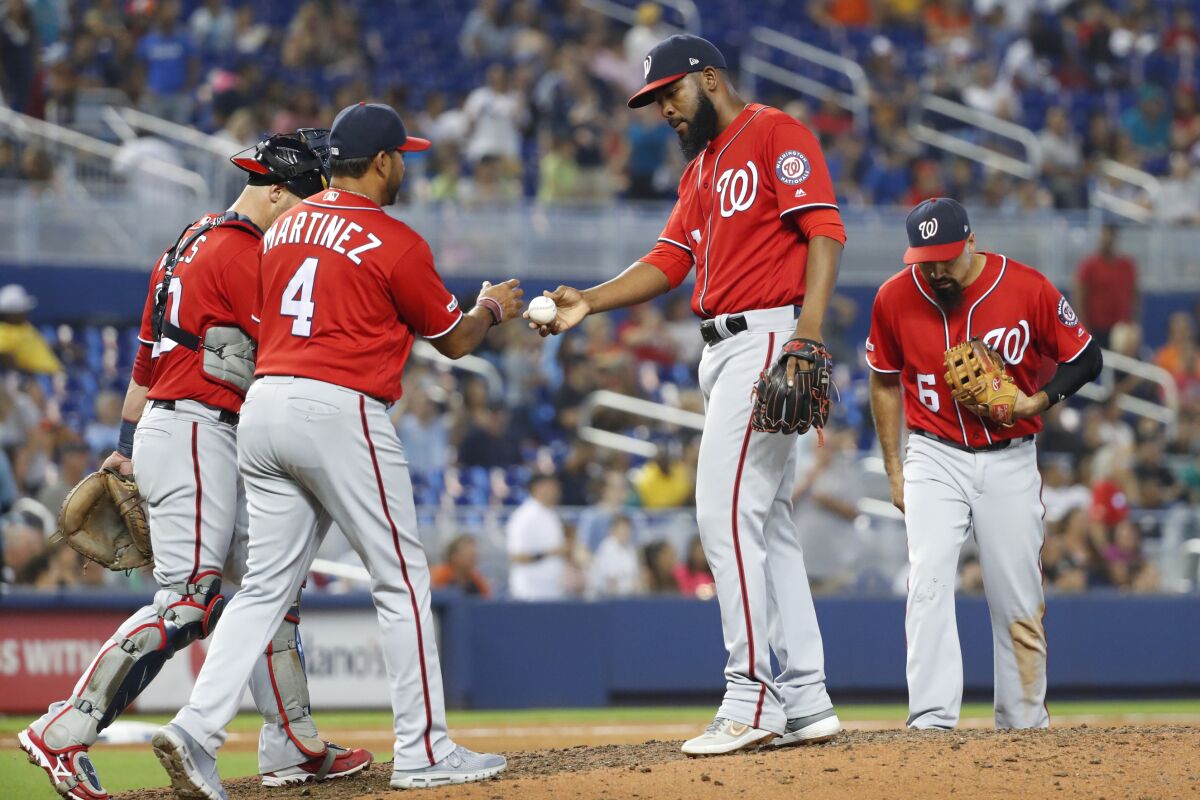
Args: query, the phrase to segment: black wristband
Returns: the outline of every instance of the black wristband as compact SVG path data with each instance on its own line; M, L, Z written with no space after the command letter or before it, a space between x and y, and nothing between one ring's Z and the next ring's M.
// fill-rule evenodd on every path
M134 436L138 422L123 419L121 424L117 449L118 453L127 458L132 458Z
M1103 365L1101 349L1093 339L1073 361L1060 363L1055 373L1042 388L1047 395L1050 407L1073 395L1083 386L1098 377Z

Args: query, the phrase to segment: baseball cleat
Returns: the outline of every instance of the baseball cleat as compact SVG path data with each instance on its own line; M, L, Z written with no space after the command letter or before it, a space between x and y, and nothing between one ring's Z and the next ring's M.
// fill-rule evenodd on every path
M29 762L43 769L48 776L55 791L63 797L75 800L108 800L109 794L102 786L85 746L78 745L58 750L51 749L41 737L29 727L18 733L19 746L27 754Z
M803 744L812 744L829 741L842 731L842 727L832 707L825 711L802 717L789 719L785 729L785 733L772 743L775 747Z
M717 717L702 734L687 741L681 747L682 752L690 756L723 754L758 747L767 743L776 737L774 733L723 718Z
M424 768L412 770L394 770L390 780L390 786L395 789L428 788L479 781L492 778L507 768L507 760L500 755L476 753L460 745L453 752L435 764Z
M169 722L155 733L151 741L153 751L170 778L172 787L177 797L183 800L228 800L218 773L216 759L208 754L193 738L177 725Z
M325 775L321 775L326 756L317 756L299 764L262 774L262 783L263 787L277 787L332 780L347 777L365 770L373 762L373 753L361 748L349 749L327 742L328 749L336 754Z

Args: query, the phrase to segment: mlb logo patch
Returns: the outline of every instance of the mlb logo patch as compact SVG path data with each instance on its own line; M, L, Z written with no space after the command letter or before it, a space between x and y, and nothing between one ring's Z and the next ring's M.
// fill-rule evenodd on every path
M341 194L336 191L328 191L323 195L322 200L326 202L335 202Z

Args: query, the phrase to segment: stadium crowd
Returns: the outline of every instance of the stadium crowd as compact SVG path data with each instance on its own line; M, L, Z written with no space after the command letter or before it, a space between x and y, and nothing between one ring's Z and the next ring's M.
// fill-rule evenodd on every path
M114 89L142 110L247 145L263 132L327 125L334 109L372 95L392 104L436 145L426 160L412 157L408 201L476 205L670 199L683 160L653 108L631 114L623 101L641 82L643 54L668 31L662 7L638 5L634 26L617 25L573 0L452 0L420 31L402 23L417 3L311 0L297 4L161 0L10 0L0 6L0 91L6 106L62 124L87 128ZM1106 158L1162 176L1159 216L1180 225L1200 220L1200 113L1195 92L1197 33L1192 3L1074 0L812 0L802 14L785 2L756 3L755 19L733 22L725 3L698 2L707 32L732 56L741 50L749 24L766 24L862 62L872 89L865 128L833 101L760 95L807 122L823 139L840 198L850 206L911 204L946 193L970 206L1020 212L1087 206ZM601 413L595 424L654 440L659 455L646 461L595 447L575 436L582 401L603 388L701 411L695 368L702 345L685 296L590 320L580 332L546 343L515 325L496 330L482 354L502 375L501 388L420 362L411 364L395 415L421 506L510 506L507 574L484 574L471 530L460 531L434 553L436 583L488 595L499 581L516 597L602 596L651 591L709 595L712 585L699 546L676 547L649 530L647 514L691 505L697 442L684 431L652 435L618 414ZM1081 264L1073 297L1084 320L1112 350L1162 365L1178 384L1181 415L1176 431L1122 413L1118 397L1157 398L1157 387L1128 376L1102 405L1079 402L1051 411L1041 445L1045 479L1047 584L1060 592L1103 586L1149 591L1160 584L1142 541L1161 537L1162 511L1200 499L1200 361L1196 312L1173 316L1167 343L1153 352L1142 343L1135 262L1121 251L1115 228L1107 228L1095 254ZM0 483L5 581L49 589L146 581L81 568L73 551L46 543L66 491L114 447L134 343L133 329L30 325L34 300L16 285L0 288ZM810 529L837 531L860 518L850 478L872 440L860 346L849 334L857 308L839 297L829 337L843 390L830 440L798 477L795 496ZM1034 130L1043 155L1038 179L1024 182L930 150L910 135L906 119L925 93L943 97ZM0 139L0 178L15 178L31 193L54 182L55 162L38 148ZM860 585L853 557L813 571L818 587L832 591ZM963 588L978 590L978 569L967 560Z
M658 199L672 197L682 160L652 108L631 114L623 101L639 85L645 50L669 31L663 9L650 1L637 6L635 23L629 28L584 7L580 0L455 0L439 4L439 18L419 27L402 23L414 2L308 0L298 4L163 0L11 0L0 7L0 91L9 107L67 125L94 126L100 104L125 101L153 114L248 145L262 132L327 125L335 109L371 95L391 103L437 144L428 161L414 160L410 190L417 201L507 205L528 197L543 203L605 203L615 198ZM704 29L736 64L752 26L763 25L840 53L863 65L870 89L865 127L829 97L802 101L762 86L763 97L807 122L823 139L840 198L850 204L907 205L944 193L971 205L1021 213L1048 207L1084 208L1098 185L1145 206L1153 200L1131 184L1111 184L1102 165L1108 160L1161 176L1158 216L1182 224L1200 220L1200 107L1196 94L1196 2L1065 0L812 0L800 13L793 3L768 2L732 11L717 0L700 0ZM942 97L1034 131L1042 154L1039 176L1027 182L924 147L909 131L908 120L923 95ZM0 148L0 176L36 178L50 167L42 153L24 157L11 148ZM809 76L841 88L837 74L817 72ZM928 124L950 131L957 123L934 115Z

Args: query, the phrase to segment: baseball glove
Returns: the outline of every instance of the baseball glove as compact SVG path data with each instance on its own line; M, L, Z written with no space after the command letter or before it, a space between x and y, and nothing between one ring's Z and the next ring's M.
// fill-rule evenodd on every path
M66 497L58 516L58 530L50 541L65 540L68 545L91 560L115 571L130 570L152 563L152 552L148 526L136 482L111 470L102 470L85 477Z
M790 434L804 434L811 428L822 429L829 417L832 359L822 342L807 339L793 338L787 342L775 364L762 372L753 390L753 411L751 423L754 431ZM787 366L790 358L812 365L806 372L797 367L791 387L787 380Z
M1018 395L1018 389L1011 376L1006 373L1004 363L998 354L976 337L945 352L944 361L947 370L944 377L955 400L980 417L1010 428L1014 423L1013 413Z

